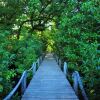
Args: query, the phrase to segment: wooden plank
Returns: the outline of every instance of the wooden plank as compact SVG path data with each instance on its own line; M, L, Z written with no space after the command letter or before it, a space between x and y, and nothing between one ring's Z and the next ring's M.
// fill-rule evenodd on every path
M78 100L77 95L76 97L75 93L70 84L66 78L64 74L61 70L60 67L59 67L51 54L48 54L41 65L36 73L32 79L30 83L23 96L22 95L22 100Z
M54 98L47 98L39 97L35 97L35 99L33 97L29 97L27 98L22 98L25 100L54 100L56 99ZM73 98L75 99L71 98L57 98L56 100L79 100L75 98Z

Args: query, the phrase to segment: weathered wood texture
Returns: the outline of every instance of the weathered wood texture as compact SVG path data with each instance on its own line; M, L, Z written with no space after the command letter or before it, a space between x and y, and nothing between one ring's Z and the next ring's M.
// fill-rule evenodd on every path
M34 76L31 81L23 96L22 95L22 100L78 100L77 96L76 96L74 91L66 78L64 74L58 66L56 62L51 54L48 54L45 58L43 62Z
M78 72L79 71L75 71L72 75L72 77L74 81L74 82L73 86L76 94L78 95L78 87L79 87L83 96L84 100L88 100L88 98L85 92L81 78Z

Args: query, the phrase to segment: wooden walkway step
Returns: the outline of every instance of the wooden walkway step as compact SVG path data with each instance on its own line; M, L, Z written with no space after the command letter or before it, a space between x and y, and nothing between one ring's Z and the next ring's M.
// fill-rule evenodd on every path
M22 95L22 100L78 100L77 95L76 97L75 93L70 84L66 78L64 74L59 67L53 57L52 54L47 54L43 62L34 76L31 81L23 96Z

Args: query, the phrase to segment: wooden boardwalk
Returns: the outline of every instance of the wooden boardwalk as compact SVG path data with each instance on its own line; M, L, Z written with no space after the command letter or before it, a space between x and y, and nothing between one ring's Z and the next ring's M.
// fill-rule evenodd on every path
M59 67L51 54L47 54L47 55L44 60L43 62L34 76L31 81L23 96L22 95L22 100L78 100L77 96L75 95L74 91L66 78L64 74Z

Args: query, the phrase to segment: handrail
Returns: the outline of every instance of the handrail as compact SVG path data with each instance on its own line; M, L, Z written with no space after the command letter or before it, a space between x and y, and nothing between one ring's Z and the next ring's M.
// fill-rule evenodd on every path
M54 54L54 56L58 65L61 66L61 61L58 56Z
M79 71L75 71L74 73L73 71L72 78L74 82L73 83L73 87L76 94L77 96L78 94L78 85L81 90L82 94L82 95L84 99L84 100L88 100L88 98L85 92L81 78L78 72ZM68 74L68 67L66 62L64 62L63 70L65 75L67 76Z
M76 94L77 96L78 94L78 85L82 93L82 95L84 99L84 100L88 100L88 98L84 89L82 81L80 76L78 72L79 71L75 71L74 73L73 71L72 77L74 82L73 83L73 87ZM63 67L63 71L66 77L67 75L68 77L68 66L66 62L64 62ZM55 58L58 64L58 66L59 64L60 66L59 61L61 61L57 56L58 55L54 55ZM61 63L62 62L60 62L60 63Z
M27 69L28 72L32 70L34 66L35 62L33 62L32 66L28 71Z
M21 89L22 95L24 93L26 88L26 84L27 72L31 71L32 69L33 71L33 76L35 74L36 70L36 64L39 66L41 63L45 55L42 55L41 57L36 60L36 62L33 62L32 66L29 70L25 70L22 75L15 87L13 89L3 100L10 100L11 98L17 90L20 85L21 85Z
M10 100L10 99L12 96L16 91L21 83L26 73L26 71L24 71L20 79L17 84L14 88L4 99L5 100Z
M84 98L84 100L88 100L87 96L85 92L81 78L78 72L79 71L75 71L74 73L73 71L72 77L74 81L74 82L73 86L76 93L77 95L78 93L78 85L81 90L82 94L82 95Z

